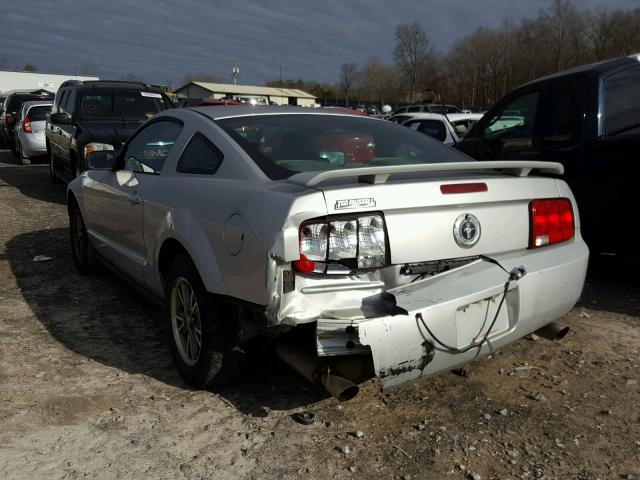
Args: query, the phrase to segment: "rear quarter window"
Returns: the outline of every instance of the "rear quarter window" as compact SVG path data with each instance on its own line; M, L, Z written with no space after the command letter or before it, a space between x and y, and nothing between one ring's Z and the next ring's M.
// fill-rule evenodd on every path
M614 74L605 79L604 86L604 116L603 120L605 136L624 135L635 135L640 134L640 96L636 93L640 84L640 67L635 67Z
M181 156L176 167L176 171L180 173L205 174L211 175L216 173L223 160L223 155L221 151L200 133L196 133L191 139Z

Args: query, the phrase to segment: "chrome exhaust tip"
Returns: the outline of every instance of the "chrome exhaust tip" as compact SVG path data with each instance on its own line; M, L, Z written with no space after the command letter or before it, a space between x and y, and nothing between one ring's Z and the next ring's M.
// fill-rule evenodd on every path
M340 376L331 373L329 365L315 356L302 349L293 346L284 342L279 342L276 348L276 352L279 357L296 371L310 382L314 383L319 380L322 385L332 396L340 401L347 401L353 399L359 392L359 387L352 381Z

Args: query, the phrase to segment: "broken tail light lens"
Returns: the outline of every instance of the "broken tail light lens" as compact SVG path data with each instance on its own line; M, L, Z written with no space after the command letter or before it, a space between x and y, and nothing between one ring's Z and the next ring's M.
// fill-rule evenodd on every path
M566 198L558 198L556 199L541 199L531 201L529 206L530 214L530 248L537 248L542 246L556 244L573 238L575 234L575 223L572 205L570 200Z
M354 270L375 268L387 266L388 253L386 231L384 220L381 214L368 215L322 220L314 220L301 224L299 238L300 260L294 262L294 268L303 273L319 273L346 274Z

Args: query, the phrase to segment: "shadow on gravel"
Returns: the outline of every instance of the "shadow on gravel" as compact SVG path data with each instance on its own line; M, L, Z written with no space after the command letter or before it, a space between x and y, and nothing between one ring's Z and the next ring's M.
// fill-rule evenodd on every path
M139 294L109 273L85 276L75 270L68 245L68 234L66 229L59 228L32 232L14 237L7 243L6 254L22 294L37 318L53 337L68 349L87 358L131 374L143 374L170 385L185 389L189 388L183 381L176 368L166 339L167 335L162 313ZM310 404L328 396L321 388L306 384L304 380L277 359L270 349L262 347L261 353L245 383L234 387L226 387L215 391L243 413L258 416L266 415L268 411L294 408ZM39 253L52 258L49 262L34 262L32 249L35 245Z
M0 188L12 187L17 189L24 195L42 201L51 203L66 204L66 186L62 184L53 184L50 180L49 169L47 165L32 165L28 166L12 166L0 167Z
M640 257L625 257L601 255L591 255L588 273L582 297L577 306L598 310L623 314L631 316L640 317Z

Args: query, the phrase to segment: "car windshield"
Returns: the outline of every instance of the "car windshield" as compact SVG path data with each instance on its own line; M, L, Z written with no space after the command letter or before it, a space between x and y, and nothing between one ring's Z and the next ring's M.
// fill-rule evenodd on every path
M141 91L96 91L92 90L82 94L80 105L80 118L87 120L120 119L121 120L145 120L150 118L161 111L172 107L160 93Z
M217 120L218 124L231 135L265 173L272 179L286 178L298 172L394 165L473 161L464 155L427 136L390 122L350 116L307 114L287 114L283 115L260 115L237 117Z
M44 106L35 106L30 108L27 115L31 121L31 122L42 121L46 120L47 116L50 114L52 106L42 105Z

